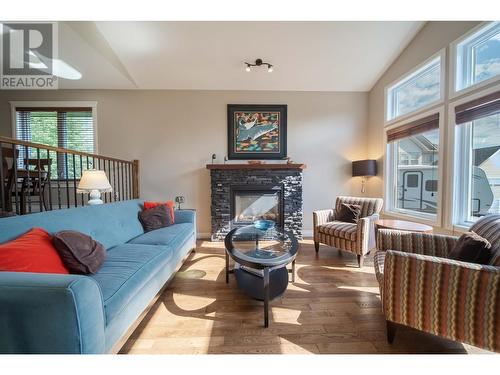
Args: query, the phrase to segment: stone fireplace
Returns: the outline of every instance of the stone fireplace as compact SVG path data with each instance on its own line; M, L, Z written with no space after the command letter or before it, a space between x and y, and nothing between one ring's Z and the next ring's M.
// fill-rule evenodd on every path
M298 238L302 238L302 171L306 166L302 164L261 164L257 165L243 164L208 164L207 168L211 174L211 240L216 241L223 240L226 234L235 227L251 224L254 220L263 219L275 221L279 227L294 233Z

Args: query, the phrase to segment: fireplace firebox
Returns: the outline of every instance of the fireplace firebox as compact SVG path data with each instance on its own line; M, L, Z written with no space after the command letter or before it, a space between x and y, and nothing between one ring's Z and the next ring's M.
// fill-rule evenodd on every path
M255 185L232 185L230 189L231 193L230 209L231 219L231 226L234 227L242 225L246 225L252 223L256 220L262 219L275 221L278 227L283 228L283 186Z

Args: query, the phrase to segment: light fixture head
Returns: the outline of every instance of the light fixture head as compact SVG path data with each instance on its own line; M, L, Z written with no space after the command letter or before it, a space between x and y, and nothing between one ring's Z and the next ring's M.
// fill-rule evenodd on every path
M245 71L250 72L252 67L256 67L267 66L267 70L269 73L273 72L273 65L269 63L263 61L263 60L259 58L257 59L256 59L254 63L251 63L245 62L246 68L245 66Z

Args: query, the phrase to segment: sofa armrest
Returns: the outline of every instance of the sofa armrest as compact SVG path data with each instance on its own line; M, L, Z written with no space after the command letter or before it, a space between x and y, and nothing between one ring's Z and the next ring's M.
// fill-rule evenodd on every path
M8 272L0 272L0 353L103 353L105 349L105 319L102 296L99 286L92 278L78 275L66 275Z
M388 250L385 254L383 292L383 308L387 320L451 339L463 342L492 351L500 351L500 308L500 268L423 255Z
M197 233L197 228L196 211L194 210L184 209L174 210L175 219L174 217L175 221L176 224L183 223L192 223L194 226L194 232L196 237Z
M331 221L335 220L335 211L332 209L323 209L325 210L321 210L313 211L313 226L316 227Z
M376 247L375 231L374 226L374 221L379 220L379 214L375 214L365 217L359 219L357 223L357 239L360 244L359 251L360 255L364 255L368 253Z
M412 253L443 257L447 257L447 256L453 248L456 243L458 238L453 236L423 233L410 232L386 229L379 229L377 232L377 248L379 251L394 250Z
M176 223L196 223L196 211L194 210L178 209L180 210L174 210L175 222Z

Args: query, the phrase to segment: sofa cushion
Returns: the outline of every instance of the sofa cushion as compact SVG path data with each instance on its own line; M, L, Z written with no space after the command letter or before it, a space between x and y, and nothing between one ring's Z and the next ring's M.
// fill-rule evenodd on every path
M146 209L138 213L138 217L144 229L144 232L148 232L172 225L172 220L169 212L169 208L165 205L159 205L150 209Z
M185 242L187 238L194 234L194 225L191 223L181 223L179 224L174 224L170 226L152 231L139 236L131 240L129 243L134 244L161 245L168 245L174 248L177 248Z
M167 246L157 246L134 244L123 244L108 250L106 260L97 274L91 276L100 286L103 296L104 306L107 325L116 315L120 313L141 289L157 272L162 267L168 263L172 256L172 249Z
M92 239L91 237L77 231L66 230L58 232L52 237L52 241L60 256L65 265L71 273L80 274L95 274L104 262L106 255L106 251L102 244Z
M351 241L356 241L357 228L357 224L352 223L348 223L340 221L333 221L318 226L318 231L321 233L336 237L342 238Z
M156 207L160 205L165 205L167 206L169 210L170 220L172 224L175 222L174 203L174 202L170 200L165 202L160 202L144 201L143 208L144 206L144 210L148 210L152 208Z
M49 273L56 274L67 274L69 273L52 242L51 237L43 228L33 228L26 233L13 240L0 245L0 271L15 272Z

